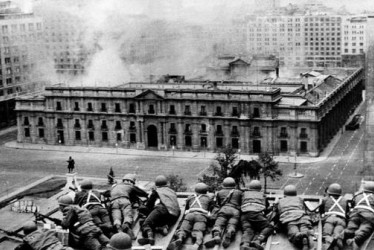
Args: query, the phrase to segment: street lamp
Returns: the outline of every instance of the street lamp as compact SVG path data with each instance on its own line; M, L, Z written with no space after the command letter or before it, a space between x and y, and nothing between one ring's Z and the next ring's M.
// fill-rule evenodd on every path
M174 158L174 152L175 146L173 144L172 148L173 156Z
M116 150L116 154L118 154L118 143L115 143Z

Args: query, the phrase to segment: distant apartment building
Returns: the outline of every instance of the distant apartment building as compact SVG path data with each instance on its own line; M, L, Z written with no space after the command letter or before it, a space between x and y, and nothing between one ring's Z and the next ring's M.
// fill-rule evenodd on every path
M9 1L0 3L0 81L0 127L8 126L15 123L15 115L14 111L15 105L15 97L21 94L34 91L40 87L41 83L35 81L34 72L39 62L43 57L43 50L41 50L43 37L43 26L42 19L34 16L32 13L23 13Z

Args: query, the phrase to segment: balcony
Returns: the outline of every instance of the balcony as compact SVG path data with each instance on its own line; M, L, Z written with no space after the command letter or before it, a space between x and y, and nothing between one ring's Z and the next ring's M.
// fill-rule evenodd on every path
M92 130L94 130L94 128L95 130L94 125L89 125L88 124L87 129Z
M240 136L238 131L232 131L231 133L231 137L239 137Z
M223 113L221 112L217 112L213 115L216 116L223 116Z
M240 113L236 112L234 112L230 115L233 117L240 117Z
M63 129L64 128L62 122L60 125L59 122L56 126L57 129Z
M289 138L288 133L280 133L279 137L284 138L288 138L288 136Z
M209 132L206 130L200 130L199 133L202 134L207 134Z
M207 112L205 111L200 111L199 114L201 116L207 116Z
M216 131L215 134L215 136L223 136L223 134L224 136L223 131Z
M177 130L174 128L170 128L172 129L169 129L168 133L171 134L177 134Z
M252 137L259 138L257 137L261 137L261 133L259 132L253 132L252 135Z
M176 111L174 110L170 110L169 113L171 115L176 115Z
M185 130L184 133L186 135L192 135L192 131L190 130Z
M74 129L81 129L81 125L79 124L74 124Z
M301 133L300 135L299 133L299 137L303 139L307 139L308 138L308 134L304 133Z
M191 116L192 115L191 111L184 111L184 115Z
M130 128L129 126L129 131L131 132L135 132L136 131L136 127L135 126L131 126Z

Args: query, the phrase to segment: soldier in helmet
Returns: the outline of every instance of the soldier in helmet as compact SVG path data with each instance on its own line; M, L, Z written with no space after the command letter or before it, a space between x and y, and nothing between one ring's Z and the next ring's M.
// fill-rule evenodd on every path
M82 207L88 209L91 214L94 222L109 238L113 233L113 227L111 223L108 211L103 205L101 199L101 193L97 190L93 190L93 183L89 180L85 180L80 183L81 191L77 192L75 196L74 203Z
M208 188L206 184L202 183L198 183L195 187L195 193L187 198L186 203L186 207L185 216L183 221L179 229L176 233L177 239L170 244L169 243L168 249L171 250L178 249L187 237L190 233L195 242L193 248L197 250L202 245L203 241L204 234L206 230L208 218L209 213L213 207L213 197L207 194Z
M70 234L79 237L79 241L77 244L85 249L90 250L99 250L109 242L109 239L102 233L101 229L94 224L92 217L89 211L86 209L73 204L73 198L68 194L61 196L58 200L60 209L63 214L63 218L61 224L63 228L69 229ZM71 237L72 239L75 237Z
M327 192L327 196L322 200L322 204L320 206L320 212L323 217L323 235L325 243L325 248L328 249L334 245L339 249L343 248L343 244L342 239L340 235L346 226L347 213L348 209L348 201L342 195L342 190L341 186L337 183L333 183L328 187Z
M140 215L146 217L143 223L141 228L144 238L139 239L138 242L140 245L144 245L149 244L153 245L155 241L154 238L154 233L156 228L174 224L177 220L180 214L180 209L176 193L171 189L167 185L167 180L165 176L160 175L155 178L155 189L151 193L145 206L141 209L139 209Z
M23 243L15 248L15 250L69 250L73 250L72 248L64 246L62 244L57 237L55 232L51 230L45 229L38 229L36 224L32 221L28 221L23 227L23 231L25 236L23 239Z
M129 235L122 232L120 232L118 233L113 235L110 240L109 243L103 250L131 250L132 248L132 240L130 236Z
M204 245L209 248L213 247L216 244L221 244L221 237L222 233L226 230L224 235L222 244L224 248L227 248L230 244L236 232L240 217L240 209L241 203L242 191L236 189L236 184L234 178L228 177L223 180L222 186L223 186L222 190L217 192L215 198L215 210L218 210L217 217L215 223L213 227L212 234L213 238L205 242Z
M311 218L307 215L306 211L306 207L302 198L297 196L297 191L295 185L287 185L284 189L284 197L277 202L274 207L280 223L287 229L287 234L289 241L298 247L302 247L303 250L312 249L313 247L313 242L311 234L312 225Z
M134 174L126 174L123 178L121 183L114 184L110 192L111 210L112 217L114 225L118 231L122 231L129 234L132 239L136 238L135 237L132 228L133 221L134 221L132 205L139 197L147 197L148 194L143 190L136 186L135 183L136 179Z
M241 203L241 220L243 232L240 250L248 250L252 247L256 249L263 249L263 246L269 236L274 230L272 225L269 221L265 215L265 213L269 205L264 195L261 191L262 187L260 181L256 180L252 180L248 185L246 190L243 193ZM255 239L254 237L256 232L259 234Z
M347 245L351 245L354 250L358 249L369 237L373 233L374 229L374 181L367 181L363 186L363 190L355 194L353 198L353 209L350 211L348 224L342 235L346 241Z

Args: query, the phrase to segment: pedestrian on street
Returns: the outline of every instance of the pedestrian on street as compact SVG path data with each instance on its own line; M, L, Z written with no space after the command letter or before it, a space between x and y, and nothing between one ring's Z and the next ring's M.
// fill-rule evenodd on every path
M68 170L68 173L72 173L73 172L75 167L75 163L74 158L73 160L71 156L70 156L67 162L68 162L68 168L67 166Z

